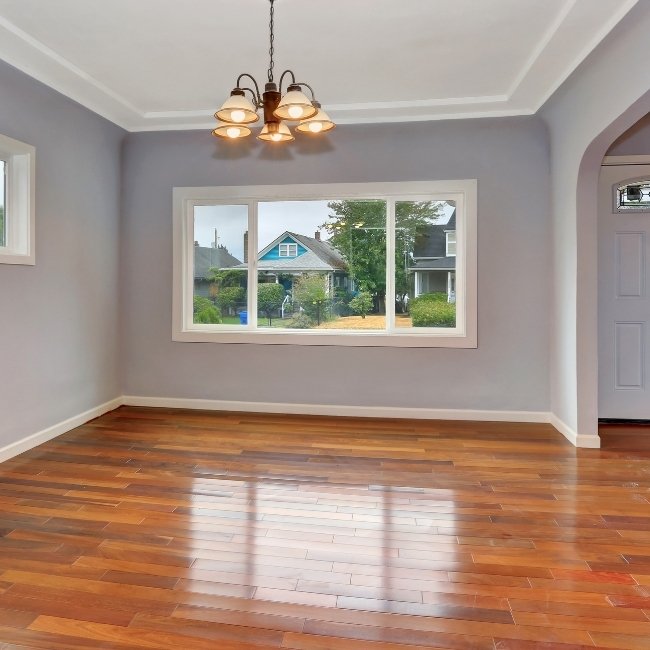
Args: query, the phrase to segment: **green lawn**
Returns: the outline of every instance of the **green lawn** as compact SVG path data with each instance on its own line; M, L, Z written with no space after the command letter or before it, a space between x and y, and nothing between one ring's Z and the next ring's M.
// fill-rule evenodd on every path
M222 318L222 324L227 325L239 325L240 321L239 316L224 315ZM286 327L286 323L290 320L288 319L273 318L271 328L277 328ZM267 328L269 327L268 323L268 319L264 317L258 317L257 326Z

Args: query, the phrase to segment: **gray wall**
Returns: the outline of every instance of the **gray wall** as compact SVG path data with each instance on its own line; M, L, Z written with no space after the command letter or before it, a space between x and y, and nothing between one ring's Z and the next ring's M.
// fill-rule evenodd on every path
M0 265L0 448L100 404L121 394L118 353L118 291L120 156L122 130L4 63L0 63L0 133L36 146L36 266Z
M603 156L614 141L650 110L650 67L647 62L650 58L650 2L639 2L549 100L539 113L548 125L551 139L553 250L551 265L553 272L553 315L549 352L551 363L551 409L563 422L579 434L597 436L597 231L596 227L598 175ZM628 83L619 83L622 71Z
M549 155L546 129L539 118L518 118L339 127L320 151L301 143L280 149L264 148L254 140L248 148L221 143L203 131L129 134L125 142L123 173L123 255L122 284L124 392L128 395L301 403L442 408L544 410L549 408L548 363L550 229L549 224ZM479 317L479 347L475 350L368 348L183 343L171 341L172 255L172 186L181 186L426 180L479 178Z
M607 152L607 155L614 156L637 155L650 155L650 114L648 114L637 122L614 142Z

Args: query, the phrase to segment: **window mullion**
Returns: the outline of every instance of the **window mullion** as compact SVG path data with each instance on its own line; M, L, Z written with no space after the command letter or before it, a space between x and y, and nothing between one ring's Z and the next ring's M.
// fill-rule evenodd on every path
M4 185L4 247L8 248L11 250L15 249L16 243L13 238L13 229L10 224L11 220L10 217L13 213L15 207L11 204L14 192L11 183L12 180L10 158L8 155L5 160L4 173L4 177L2 181Z
M189 200L184 202L184 210L187 215L183 230L183 255L182 262L185 268L185 284L182 319L184 329L191 329L194 323L194 259L196 251L194 245L195 237L194 233L195 229L195 208L198 202Z
M395 327L395 223L396 223L395 210L396 200L390 197L387 202L386 245L386 303L385 307L386 315L386 330L393 331Z
M248 227L249 231L248 246L248 318L247 329L253 330L257 329L257 305L258 261L258 200L253 200L248 202Z

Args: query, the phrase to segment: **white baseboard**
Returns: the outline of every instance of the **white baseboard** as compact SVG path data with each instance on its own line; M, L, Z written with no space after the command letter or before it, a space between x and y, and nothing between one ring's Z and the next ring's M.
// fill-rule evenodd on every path
M475 410L356 406L236 401L161 397L121 396L1 448L0 453L0 463L50 440L122 405L132 406L260 413L387 418L441 420L491 421L500 422L549 423L567 438L575 447L600 448L599 436L579 434L568 426L553 413L536 411Z
M570 427L553 413L549 413L548 422L568 439L574 446L582 448L600 448L600 439L598 435L594 435L580 434Z
M263 413L278 413L308 415L415 419L486 421L541 423L549 423L549 412L445 409L331 405L217 400L135 396L123 396L123 404L133 406L176 408Z
M0 462L5 461L46 442L91 420L119 407L123 404L123 398L119 397L58 423L4 447L0 448Z

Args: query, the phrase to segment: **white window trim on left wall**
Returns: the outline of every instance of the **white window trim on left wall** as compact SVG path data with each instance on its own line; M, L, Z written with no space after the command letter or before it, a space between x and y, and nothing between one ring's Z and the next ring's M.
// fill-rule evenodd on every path
M0 246L0 264L35 265L35 147L0 134L0 158L6 161L5 225L7 238L4 246Z

